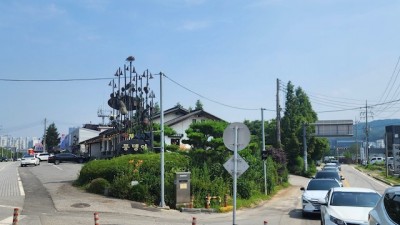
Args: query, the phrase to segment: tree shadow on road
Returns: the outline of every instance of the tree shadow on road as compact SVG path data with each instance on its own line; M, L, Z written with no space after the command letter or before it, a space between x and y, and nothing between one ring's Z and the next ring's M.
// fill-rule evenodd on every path
M290 218L304 219L311 220L320 220L320 214L309 214L304 217L303 218L302 211L301 209L292 209L288 214Z

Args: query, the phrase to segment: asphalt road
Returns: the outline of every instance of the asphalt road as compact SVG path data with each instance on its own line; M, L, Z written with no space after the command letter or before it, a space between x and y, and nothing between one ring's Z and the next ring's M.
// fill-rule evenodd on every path
M13 209L17 207L22 209L19 217L20 225L94 224L94 211L99 213L99 224L115 225L120 224L163 225L192 224L193 217L196 217L197 225L224 225L233 224L233 217L232 212L226 213L206 213L180 212L173 210L166 210L153 207L147 207L135 202L111 198L87 193L72 186L72 181L76 179L81 168L81 164L63 163L57 166L43 161L40 166L24 167L19 167L18 162L0 163L0 224L11 224ZM300 186L306 186L309 179L296 176L290 176L290 187L279 192L271 199L256 207L249 209L237 210L236 217L236 225L245 225L264 224L264 220L269 224L288 225L312 225L321 224L318 216L303 218L301 214L301 195ZM382 192L388 186L361 173L351 166L342 165L342 174L346 177L345 186L369 187ZM18 182L19 176L23 185Z

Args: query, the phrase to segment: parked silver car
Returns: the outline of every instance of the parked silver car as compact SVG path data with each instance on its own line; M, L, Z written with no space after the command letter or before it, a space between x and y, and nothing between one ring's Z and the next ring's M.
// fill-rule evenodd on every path
M369 225L400 225L400 186L395 186L387 188L375 207L370 211L368 217Z

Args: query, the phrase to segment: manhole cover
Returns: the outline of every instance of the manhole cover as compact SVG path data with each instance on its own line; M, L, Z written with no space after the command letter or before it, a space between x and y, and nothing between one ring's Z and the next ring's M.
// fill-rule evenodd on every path
M72 204L71 207L79 208L83 208L90 207L90 204L84 203L74 203L76 204Z

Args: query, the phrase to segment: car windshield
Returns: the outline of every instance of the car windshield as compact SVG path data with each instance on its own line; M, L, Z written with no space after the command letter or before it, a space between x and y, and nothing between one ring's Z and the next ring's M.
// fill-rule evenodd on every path
M320 171L319 173L318 171L315 177L316 179L327 178L331 178L335 179L340 180L340 177L338 173L336 172Z
M343 206L362 207L374 207L380 198L380 195L377 193L355 192L335 192L332 194L331 201L331 205L334 206Z
M386 193L383 200L385 208L387 212L387 213L392 220L398 224L400 224L400 191L396 192Z
M311 180L308 185L307 188L307 190L329 190L331 188L336 187L340 187L339 183L337 181L333 180L325 179L327 180Z
M35 156L31 155L24 155L23 158L33 158Z

